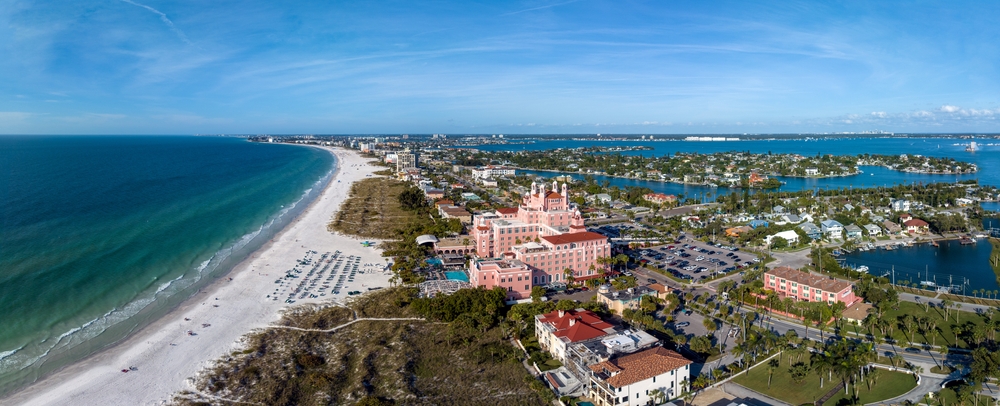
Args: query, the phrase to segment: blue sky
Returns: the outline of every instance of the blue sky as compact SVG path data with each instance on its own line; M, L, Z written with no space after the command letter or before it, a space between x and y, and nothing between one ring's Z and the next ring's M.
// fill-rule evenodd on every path
M38 1L4 0L0 10L0 133L135 134L251 133L767 133L881 130L905 132L1000 132L1000 1L888 2L689 2L579 1L329 2L112 0Z

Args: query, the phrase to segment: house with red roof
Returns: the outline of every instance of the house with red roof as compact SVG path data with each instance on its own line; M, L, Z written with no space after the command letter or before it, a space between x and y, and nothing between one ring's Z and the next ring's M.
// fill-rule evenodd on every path
M687 386L690 381L690 366L692 362L676 352L660 347L655 347L646 350L618 357L589 366L592 372L589 397L598 405L606 406L619 405L647 405L658 401L651 395L658 390L668 399L678 397L687 390Z
M914 218L904 222L903 225L908 233L913 234L923 234L929 232L929 225L926 221L916 218Z
M604 337L616 333L615 327L603 320L596 314L590 311L581 309L573 310L555 310L548 313L535 316L535 329L540 347L562 363L566 363L567 348L572 344Z

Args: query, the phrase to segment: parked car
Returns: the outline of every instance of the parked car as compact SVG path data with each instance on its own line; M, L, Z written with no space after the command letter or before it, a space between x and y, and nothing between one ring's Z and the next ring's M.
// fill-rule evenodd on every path
M686 327L690 325L690 322L679 322L681 323L676 323L675 326L679 328L684 327Z

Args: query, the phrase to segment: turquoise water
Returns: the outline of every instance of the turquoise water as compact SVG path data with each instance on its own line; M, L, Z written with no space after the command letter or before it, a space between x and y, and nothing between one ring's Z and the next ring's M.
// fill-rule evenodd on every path
M226 271L266 241L314 198L328 179L335 159L326 151L298 146L250 143L236 138L195 137L5 136L0 138L0 283L0 314L4 315L0 337L0 395L68 363L73 362L120 339L158 317Z
M446 278L450 280L458 280L466 282L469 282L469 277L465 272L457 271L449 271L445 272Z

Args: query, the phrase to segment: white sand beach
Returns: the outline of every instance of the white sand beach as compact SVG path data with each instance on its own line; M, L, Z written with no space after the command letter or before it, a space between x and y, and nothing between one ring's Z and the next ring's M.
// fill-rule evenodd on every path
M240 264L226 276L188 300L162 318L118 344L57 372L0 401L4 404L47 405L154 405L167 403L179 390L193 389L189 380L214 360L238 348L240 338L255 329L264 327L278 320L280 309L305 303L317 303L333 300L343 301L349 291L366 291L370 287L388 286L390 274L372 270L386 265L379 249L361 246L360 240L327 232L327 224L345 199L352 183L368 176L378 169L352 151L330 148L338 160L339 171L329 185L310 207L249 259ZM281 292L277 301L267 297L281 287L276 281L280 279L312 250L317 251L310 257L317 261L323 253L341 251L340 257L355 256L360 270L366 269L363 264L377 264L364 273L359 273L335 295L330 288L323 297L299 299L298 293L294 304L285 303L289 292L301 283L301 279L286 279L289 291ZM299 266L303 277L312 267ZM135 367L126 373L121 370Z

